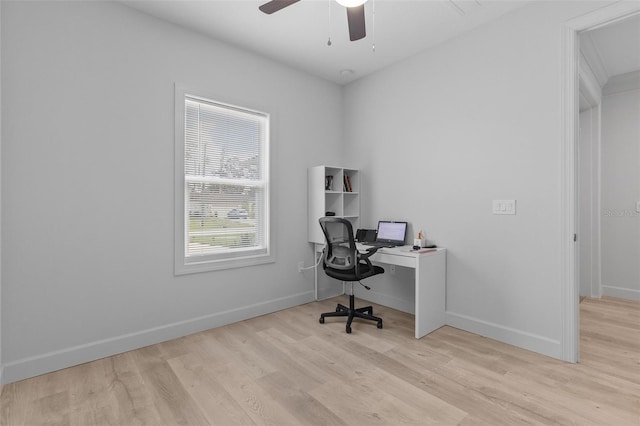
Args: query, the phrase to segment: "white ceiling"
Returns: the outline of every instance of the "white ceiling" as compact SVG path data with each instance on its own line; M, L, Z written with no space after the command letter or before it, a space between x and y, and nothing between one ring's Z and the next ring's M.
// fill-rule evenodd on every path
M640 14L584 33L580 36L581 49L593 71L602 75L597 77L604 79L604 83L612 77L640 70Z
M615 92L622 87L637 87L640 81L640 13L622 20L611 23L595 29L586 31L580 34L580 48L583 58L586 62L585 69L581 59L581 76L580 85L580 112L596 106L600 101L600 97L606 90ZM595 89L594 82L599 86L599 90Z
M367 35L363 40L349 42L346 9L332 0L303 0L270 15L260 12L257 7L268 0L212 0L204 1L182 0L119 0L125 4L146 13L191 29L228 43L257 53L339 84L345 84L470 30L513 10L526 5L528 1L450 0L369 0L365 5ZM332 44L327 45L330 36Z

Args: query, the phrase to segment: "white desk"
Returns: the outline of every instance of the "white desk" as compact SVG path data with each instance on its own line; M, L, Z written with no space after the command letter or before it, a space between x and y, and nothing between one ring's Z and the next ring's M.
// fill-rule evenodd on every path
M414 269L415 283L415 338L418 339L445 325L446 277L446 249L441 248L425 253L410 252L411 246L405 246L394 248L381 248L370 258L371 262L399 266ZM316 245L316 252L322 251L324 245ZM357 245L361 251L365 251L368 246ZM317 278L318 268L316 268L316 299L317 297Z

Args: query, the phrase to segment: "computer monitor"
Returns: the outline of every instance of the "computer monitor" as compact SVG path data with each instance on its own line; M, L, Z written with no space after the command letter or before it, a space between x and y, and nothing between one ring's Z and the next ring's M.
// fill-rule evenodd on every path
M400 246L404 245L405 243L407 228L407 222L387 221L379 221L377 231L376 242L388 243L389 245Z

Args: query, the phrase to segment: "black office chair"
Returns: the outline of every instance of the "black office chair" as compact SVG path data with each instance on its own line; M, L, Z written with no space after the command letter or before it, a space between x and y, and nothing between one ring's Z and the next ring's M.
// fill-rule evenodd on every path
M376 252L379 248L371 248L362 254L357 250L351 223L345 219L333 217L322 217L319 221L325 237L326 245L323 251L323 269L328 276L339 280L349 282L351 286L349 298L349 308L339 303L335 311L321 314L319 321L323 325L326 317L348 317L346 325L346 332L351 334L351 325L354 318L359 318L376 321L379 329L383 327L382 319L373 315L372 306L355 309L353 286L353 282L357 281L369 291L370 288L359 281L384 272L384 268L371 264L369 257Z

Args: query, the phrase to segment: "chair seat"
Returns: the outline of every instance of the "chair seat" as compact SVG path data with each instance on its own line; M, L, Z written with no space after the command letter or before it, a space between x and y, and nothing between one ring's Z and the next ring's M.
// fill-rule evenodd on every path
M354 279L355 273L354 269L346 270L339 270L327 268L325 270L326 275L339 280L344 281L353 281ZM381 267L376 265L372 265L372 267L364 263L360 263L359 269L360 275L360 279L364 279L375 275L384 273L384 269Z

